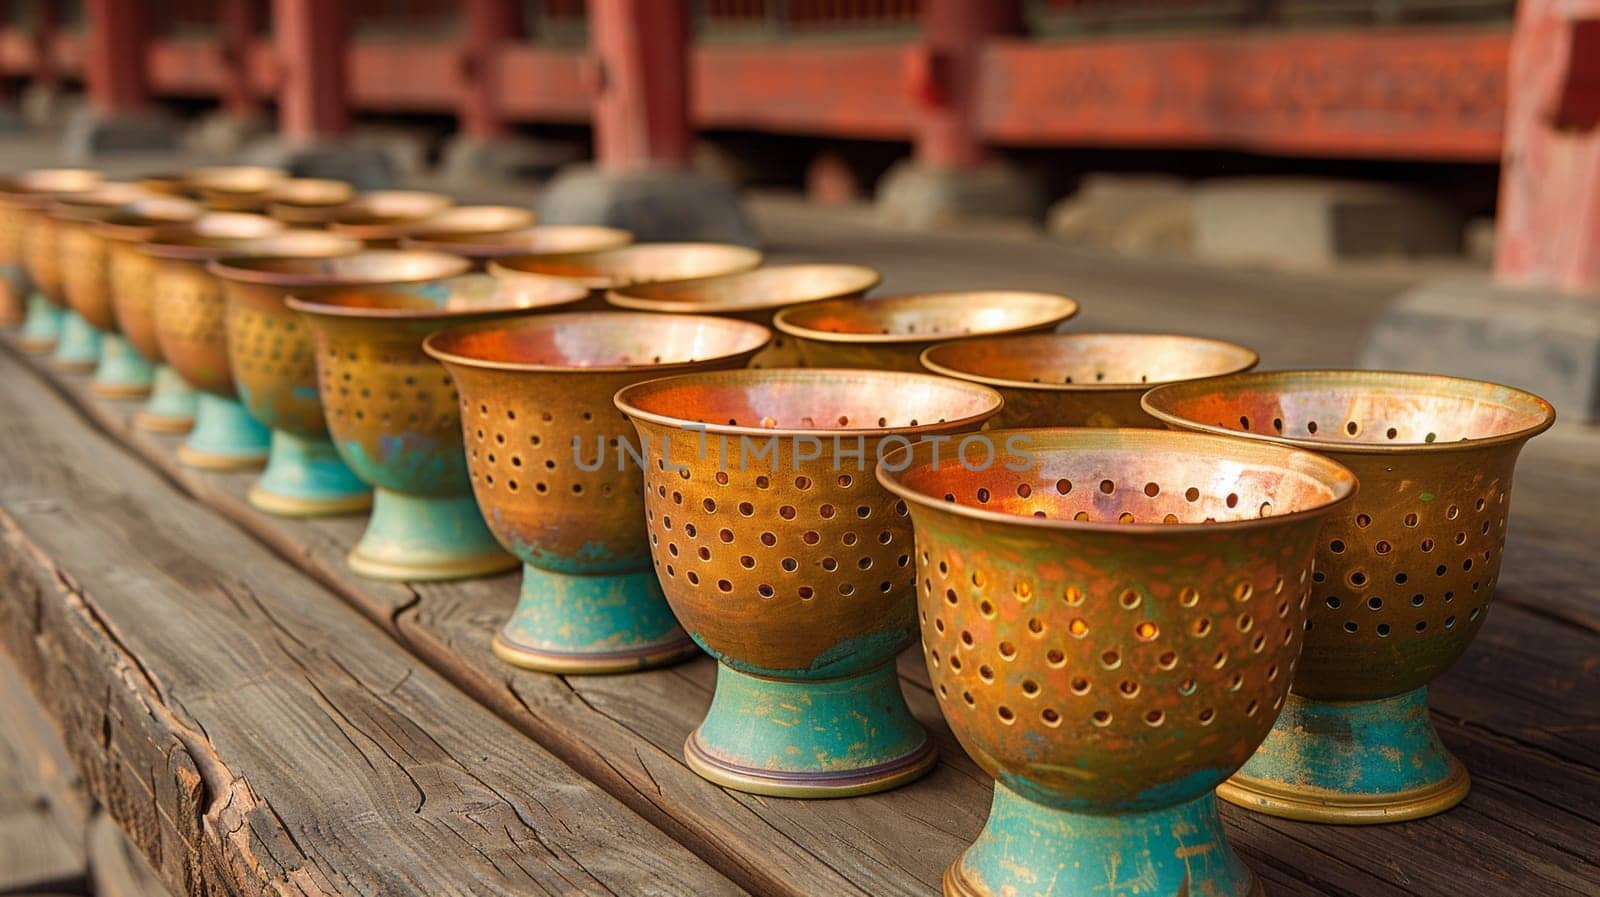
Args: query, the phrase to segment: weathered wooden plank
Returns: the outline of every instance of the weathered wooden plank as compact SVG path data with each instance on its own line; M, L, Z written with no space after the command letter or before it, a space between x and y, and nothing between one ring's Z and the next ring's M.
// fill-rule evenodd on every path
M161 881L146 859L132 843L108 814L99 813L90 821L87 838L91 878L95 897L173 897L172 893Z
M0 653L0 893L31 892L47 888L77 889L85 878L87 861L85 839L89 813L88 798L57 734L30 695L12 664Z
M0 358L0 457L0 573L8 600L0 603L0 638L56 721L90 790L147 856L172 890L187 893L581 894L732 895L742 890L424 667L340 601L203 506L184 497L85 423L9 358Z
M938 715L919 657L909 654L902 664L914 711L932 728L945 751L939 771L916 786L869 798L809 804L731 794L699 782L681 763L680 744L708 704L713 673L709 660L625 677L555 677L510 670L490 656L487 639L515 601L515 577L410 587L369 583L346 574L342 554L360 532L360 520L284 521L259 516L241 501L250 476L197 475L172 463L169 440L126 435L153 463L330 582L367 614L386 624L433 666L742 882L763 893L920 894L934 892L939 871L977 831L987 810L989 781L961 754ZM1462 809L1437 819L1395 827L1328 829L1224 809L1235 842L1279 894L1452 894L1468 881L1528 894L1576 894L1600 879L1593 842L1574 844L1572 831L1600 831L1593 808L1600 799L1600 755L1582 750L1596 730L1591 724L1600 639L1586 628L1529 610L1538 601L1515 572L1519 563L1513 546L1502 586L1511 596L1468 658L1435 688L1447 740L1471 762L1480 784ZM78 397L108 427L123 428L118 412ZM1562 465L1558 457L1530 466L1522 482ZM1571 739L1554 753L1528 739Z

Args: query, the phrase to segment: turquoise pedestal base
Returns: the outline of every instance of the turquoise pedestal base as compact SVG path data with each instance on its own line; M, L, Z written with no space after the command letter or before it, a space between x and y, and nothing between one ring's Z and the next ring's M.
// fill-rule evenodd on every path
M148 395L152 387L154 368L121 334L107 333L101 336L100 360L89 387L93 394L110 399L139 399Z
M366 530L347 558L351 571L372 579L410 581L460 579L492 574L515 568L519 562L498 545L484 522L473 497L431 497L410 495L379 488L373 492L371 516Z
M998 897L1027 894L1031 897L1160 897L1186 895L1213 897L1264 897L1260 882L1227 843L1213 794L1164 810L1112 815L1091 815L1055 809L1030 801L997 782L990 816L980 837L944 874L945 897Z
M1443 746L1428 717L1425 687L1391 698L1367 702L1316 702L1291 694L1265 742L1241 770L1217 790L1219 796L1242 807L1282 817L1316 822L1354 824L1391 822L1426 817L1450 808L1465 798L1471 783L1464 766Z
M252 505L270 514L289 517L300 517L345 514L366 510L372 503L371 491L342 461L328 437L307 437L275 429L272 435L266 469L247 495Z
M134 418L134 426L145 431L167 433L187 433L193 428L198 394L170 365L158 364L153 369L151 391L144 405Z
M266 462L269 444L269 432L252 418L238 401L206 393L198 393L193 427L187 439L178 449L178 459L187 466L209 470L234 470L258 468Z
M89 373L99 365L101 334L75 311L67 310L63 312L55 349L50 358L51 367L70 373Z
M64 310L49 301L39 292L29 294L27 302L25 316L17 337L18 346L30 354L48 354L55 350L59 336Z
M715 694L706 718L686 741L686 760L700 776L728 788L760 794L800 798L846 797L890 789L914 780L933 768L937 750L907 708L893 662L858 676L825 680L772 679L748 674L719 663Z
M522 667L546 672L588 674L625 672L664 665L698 653L698 648L678 624L662 594L654 570L612 575L564 574L525 564L519 603L494 640L494 652L504 661Z

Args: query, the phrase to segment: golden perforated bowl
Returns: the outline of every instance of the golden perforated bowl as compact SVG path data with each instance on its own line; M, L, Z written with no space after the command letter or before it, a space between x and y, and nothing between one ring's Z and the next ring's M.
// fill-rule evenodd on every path
M930 372L988 385L1005 395L1007 407L991 422L994 427L1161 427L1139 404L1144 393L1157 384L1236 373L1254 368L1258 354L1242 346L1216 340L1177 335L1101 333L1052 333L962 340L934 345L921 354L922 365Z
M913 440L974 431L1002 405L1000 397L988 388L917 373L792 369L707 373L654 380L620 390L615 403L632 419L645 454L645 512L655 570L674 613L692 637L720 662L712 708L685 745L689 763L700 775L729 788L788 797L839 797L893 788L932 768L935 748L905 706L893 660L915 640L915 594L910 523L905 506L871 477L877 457Z
M920 354L931 345L951 339L1049 330L1078 313L1078 304L1067 297L1041 292L987 290L942 292L874 298L833 299L785 308L774 316L774 327L795 341L802 361L808 366L870 368L921 372Z
M1149 894L1260 895L1260 883L1229 847L1217 812L1214 788L1245 762L1267 734L1288 692L1301 642L1318 530L1356 492L1351 471L1314 453L1220 437L1154 429L991 430L952 446L924 442L880 461L877 479L909 505L916 534L916 579L924 654L941 709L968 754L997 780L991 817L979 839L945 873L946 895L1030 894L1045 897L1124 892L1129 875Z
M400 239L401 247L420 250L447 252L469 258L478 269L484 269L491 260L503 257L552 254L565 255L613 249L631 244L634 238L628 231L611 227L576 225L540 225L490 233L442 233L431 231L424 224Z
M863 296L880 282L881 275L874 269L858 265L813 263L770 266L743 272L679 281L635 284L609 290L606 299L611 305L632 310L685 314L716 314L770 325L774 314L783 307L825 299ZM771 344L750 363L753 368L798 366L800 358L784 337L776 336Z
M758 325L721 318L624 312L584 312L527 317L441 332L428 338L425 351L448 367L460 392L468 465L477 502L498 541L525 562L521 600L494 642L497 655L508 662L540 670L569 673L619 672L674 661L696 650L666 606L650 564L639 469L618 457L627 448L638 451L633 429L611 403L618 388L655 376L686 371L740 367L767 342L769 332Z
M1144 409L1170 426L1313 450L1350 467L1362 481L1361 495L1323 527L1305 643L1288 710L1257 756L1220 793L1228 800L1278 815L1327 822L1380 822L1430 815L1460 802L1469 788L1466 770L1440 743L1427 715L1426 684L1458 660L1482 625L1500 574L1513 469L1522 445L1553 423L1554 411L1543 399L1510 387L1443 376L1370 371L1292 371L1248 374L1158 387L1144 398Z
M517 561L498 546L482 519L469 487L456 388L446 370L423 353L422 342L432 332L462 324L535 314L567 306L584 298L584 289L569 283L513 284L480 274L454 277L441 283L442 290L351 286L309 298L291 297L288 301L316 334L318 388L334 447L351 470L374 489L373 512L364 535L348 556L351 568L364 576L387 579L443 579L482 575L517 566ZM395 256L440 257L428 252L395 252Z
M339 207L324 223L330 231L364 241L369 248L396 248L400 237L415 223L439 214L454 205L454 199L441 193L412 190L381 190L358 194L354 199Z

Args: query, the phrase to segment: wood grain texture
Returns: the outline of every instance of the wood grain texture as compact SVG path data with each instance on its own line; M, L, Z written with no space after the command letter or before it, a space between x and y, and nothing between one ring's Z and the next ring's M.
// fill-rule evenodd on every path
M567 894L732 895L742 890L448 684L332 595L202 505L186 498L100 433L10 359L0 358L0 557L0 641L53 717L88 787L175 892L193 894Z
M109 815L98 812L88 825L87 846L93 894L97 897L173 897L172 893L162 882L146 859L126 836Z
M0 893L33 892L45 888L77 889L85 879L87 860L85 839L90 810L88 797L58 735L25 686L16 668L0 653Z
M558 677L513 670L491 657L488 638L516 601L516 576L449 584L394 585L363 581L346 573L342 556L362 530L360 518L291 522L258 514L242 501L251 476L199 474L174 464L170 439L128 432L120 409L85 396L76 381L58 381L95 421L122 434L151 463L326 582L454 682L745 886L764 894L933 894L942 868L976 835L987 812L991 783L960 750L939 716L918 652L905 654L901 667L913 711L934 733L943 752L940 767L929 778L896 792L844 801L806 803L730 793L697 779L681 761L681 744L709 702L715 667L704 659L670 669L616 677ZM1312 826L1223 808L1231 837L1277 895L1450 895L1462 892L1578 895L1600 888L1600 752L1595 749L1600 733L1600 632L1581 623L1583 602L1600 600L1595 582L1551 570L1585 570L1594 563L1570 514L1551 513L1551 503L1592 507L1600 502L1600 478L1590 476L1585 444L1556 439L1550 449L1529 452L1519 473L1508 554L1493 619L1461 664L1437 682L1432 697L1444 738L1474 770L1475 789L1464 805L1445 816L1402 825L1354 828ZM1546 595L1552 577L1568 592Z

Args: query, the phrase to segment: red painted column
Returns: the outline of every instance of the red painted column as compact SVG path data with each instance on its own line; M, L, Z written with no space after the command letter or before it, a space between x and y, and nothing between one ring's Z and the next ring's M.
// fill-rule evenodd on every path
M1523 0L1519 3L1511 52L1506 133L1499 204L1496 276L1507 283L1551 286L1572 291L1600 289L1600 0Z
M273 0L274 36L280 79L279 102L279 128L286 138L303 140L340 134L348 128L350 119L345 90L349 25L345 0Z
M61 73L55 57L55 43L57 32L58 14L54 3L38 3L33 6L34 22L33 40L36 62L32 78L33 82L41 87L54 91L60 89Z
M979 167L988 157L977 128L977 111L984 44L990 36L1017 31L1020 21L1019 0L924 0L922 19L924 44L912 60L911 87L918 110L915 145L915 161L926 167L969 169Z
M104 114L132 111L143 107L150 101L145 62L151 9L148 0L88 0L85 4L87 35L85 74L90 101L97 111Z
M243 118L253 115L259 106L250 78L250 58L259 23L256 0L221 0L218 11L218 29L225 76L221 94L222 108L231 116Z
M588 0L590 43L596 58L597 93L594 105L594 128L597 159L602 170L624 171L655 167L688 167L694 141L688 118L688 13L686 0Z
M520 9L515 0L465 0L466 34L461 60L463 82L459 114L460 127L469 138L492 139L505 136L508 129L498 101L497 57L503 45L517 38L521 31Z

